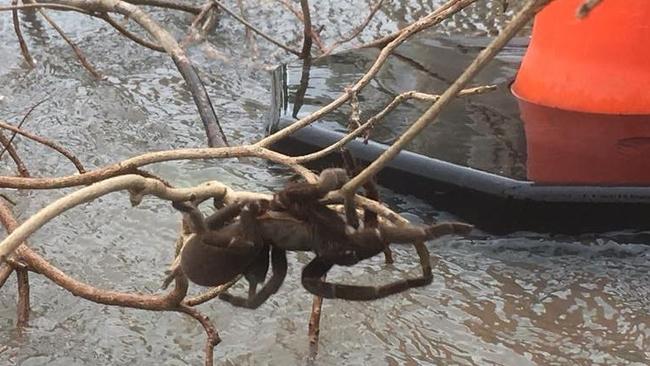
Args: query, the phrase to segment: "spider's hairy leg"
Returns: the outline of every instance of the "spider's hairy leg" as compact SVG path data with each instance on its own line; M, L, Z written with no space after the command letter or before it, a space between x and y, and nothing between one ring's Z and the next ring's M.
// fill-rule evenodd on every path
M344 169L336 168L330 168L322 171L317 182L313 184L307 183L290 183L282 190L276 193L272 206L278 209L286 209L296 205L300 205L307 202L313 202L321 198L331 191L338 189L348 181L348 176Z
M244 273L244 277L245 277L249 284L249 297L253 297L257 290L257 285L264 282L268 271L269 265L269 246L264 246L259 252L255 258L251 263Z
M468 224L456 222L447 222L426 226L393 226L381 225L380 228L382 238L388 242L395 243L410 243L415 241L435 239L442 236L451 234L464 235L469 233L473 228L473 226Z
M350 266L355 264L362 260L372 257L382 252L387 245L379 236L379 231L372 229L362 229L349 232L347 235L346 240L338 242L334 245L330 245L319 249L317 254L323 261L337 265Z
M233 220L241 213L244 203L242 202L237 202L232 204L224 206L216 211L205 219L207 229L211 230L215 230L219 229L224 226L228 222Z
M228 293L224 293L219 296L219 298L230 303L234 306L252 309L258 308L262 304L272 295L278 291L283 282L287 272L287 264L286 251L283 250L276 247L271 247L271 252L272 274L267 283L265 283L259 291L251 296L250 291L248 298L237 297Z
M330 283L321 279L331 268L333 264L321 258L316 257L303 269L302 276L302 283L304 288L311 293L325 298L350 300L357 301L367 301L386 297L406 290L412 288L426 285L431 282L431 278L421 277L397 281L378 287L349 285Z
M203 215L198 208L194 205L188 202L178 201L173 201L172 206L177 210L182 212L189 223L192 232L199 233L204 233L207 229Z
M319 190L323 196L329 192L341 188L344 184L348 182L349 177L345 169L337 168L329 168L324 170L320 173L319 178L316 184L317 184Z

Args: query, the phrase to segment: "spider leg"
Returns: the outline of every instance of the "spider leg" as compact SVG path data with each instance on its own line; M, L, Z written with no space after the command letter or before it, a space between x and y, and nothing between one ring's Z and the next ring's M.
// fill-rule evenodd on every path
M322 280L322 277L332 268L333 264L316 256L303 270L302 275L302 283L304 288L311 293L325 298L350 300L357 301L367 301L386 297L406 290L412 288L426 285L430 283L432 279L431 277L421 277L396 281L379 287L338 284L333 283Z
M206 227L210 230L217 230L223 227L226 223L231 221L235 219L241 212L243 207L243 203L239 202L233 204L224 206L216 211L205 219Z
M350 266L355 264L362 260L372 257L383 251L386 246L384 242L380 237L379 231L371 229L360 229L347 234L344 240L332 243L326 247L318 249L317 255L326 262L337 265Z
M473 226L468 224L456 222L447 222L422 227L412 226L381 226L380 229L382 238L388 242L395 243L410 243L415 241L428 240L434 239L445 235L454 234L468 234L473 228Z
M306 183L290 183L282 190L276 193L272 204L275 209L286 209L297 203L312 202L321 198L331 191L338 189L349 180L345 169L335 168L330 168L322 171L317 182L312 184Z
M264 282L269 268L269 247L265 246L260 252L248 268L244 273L244 275L249 284L249 297L254 296L256 292L258 284Z
M225 293L221 294L219 298L230 303L234 306L252 309L258 308L261 305L272 295L278 291L283 282L287 272L287 266L286 251L272 246L271 251L272 274L268 281L263 285L259 292L253 293L249 292L249 298L244 298Z
M354 176L360 171L358 163L349 150L344 148L341 152L343 161L349 176ZM365 192L365 196L370 199L379 202L379 193L374 176L363 185ZM377 214L373 211L365 208L363 215L364 228L376 228L379 226ZM348 204L346 201L345 209L346 217L348 224L355 228L358 228L358 221L356 207L354 204ZM391 249L387 245L383 250L386 264L391 264L394 262Z
M203 215L199 209L194 205L188 202L180 201L173 201L172 206L177 210L182 212L189 223L192 231L198 233L203 233L207 230L204 219Z

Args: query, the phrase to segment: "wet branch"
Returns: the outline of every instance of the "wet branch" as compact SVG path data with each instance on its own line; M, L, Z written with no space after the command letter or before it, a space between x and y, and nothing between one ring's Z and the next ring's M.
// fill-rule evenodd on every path
M297 56L300 56L301 51L292 48L288 46L266 34L255 26L250 23L244 19L235 12L228 8L224 4L217 0L212 0L214 4L215 4L246 27L259 35L266 40L277 46L282 49Z
M97 80L101 80L102 76L90 63L79 47L68 37L60 26L55 22L52 19L46 12L43 8L38 8L37 10L41 15L50 25L65 41L71 47L77 58L83 67ZM27 3L31 3L33 0L28 1L24 0L26 4Z
M303 44L301 52L299 56L302 59L308 59L311 57L312 39L312 30L311 15L308 0L300 0L301 8L303 16L304 29L303 32Z
M330 113L338 108L348 101L353 94L357 93L367 85L376 75L385 63L392 52L396 48L412 36L439 23L477 0L450 0L447 4L423 18L419 20L400 31L398 36L392 41L384 47L375 61L368 71L354 85L347 89L344 93L328 104L320 109L273 134L264 138L255 144L256 146L267 147L287 137L296 131L308 125Z
M24 178L29 177L29 173L24 163L20 157L9 139L0 131L0 143L3 147L2 153L0 151L0 157L4 151L7 151L14 162L16 166L20 176Z
M82 164L75 155L68 150L62 146L58 144L36 135L23 130L17 127L11 125L5 122L0 121L0 128L7 129L46 146L47 146L60 153L71 161L74 166L75 166L79 173L85 173L85 170Z
M28 326L30 311L30 292L28 272L27 268L16 268L15 272L17 276L18 296L17 311L17 327L21 328Z
M19 42L20 47L23 57L30 67L33 68L35 67L35 62L32 57L30 53L27 45L22 35L20 25L20 21L18 15L18 10L14 9L12 11L12 19L15 33ZM11 5L13 6L17 5L18 0L12 0Z
M382 6L385 0L379 0L372 8L369 14L363 22L358 26L349 34L341 39L335 42L326 49L320 57L325 56L329 54L335 49L341 45L345 43L349 42L359 36L359 35L368 25Z
M101 13L98 17L104 20L114 28L120 33L126 37L139 44L155 51L161 52L165 52L165 49L161 46L148 40L141 37L131 32L124 27L118 22L113 19L109 14L105 13Z
M473 78L505 45L524 25L528 23L541 8L551 0L529 0L522 9L505 28L491 43L488 47L479 53L476 58L457 79L440 97L436 102L415 121L411 127L398 138L396 142L366 168L342 187L341 191L344 197L351 199L353 194L366 182L374 176L390 161L414 138L427 126L435 120L445 106L451 102L456 96Z

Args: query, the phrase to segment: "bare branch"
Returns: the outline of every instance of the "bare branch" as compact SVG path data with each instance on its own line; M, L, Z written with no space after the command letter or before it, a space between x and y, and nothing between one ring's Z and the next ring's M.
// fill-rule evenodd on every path
M23 130L17 127L15 127L5 122L0 121L0 127L14 132L51 148L60 153L70 160L81 174L85 173L85 169L79 160L69 151L63 147L57 144L46 139Z
M194 14L199 14L201 11L201 6L192 5L190 2L186 1L162 0L125 0L125 2L137 5L149 6L169 9L182 11Z
M192 317L198 321L203 327L205 331L207 336L206 343L204 350L205 356L205 366L213 366L213 353L214 347L220 343L221 341L216 329L210 321L208 317L199 312L197 309L180 304L177 310L186 314Z
M22 35L20 26L20 22L17 9L12 9L12 18L15 32L18 39L22 55L25 60L31 68L35 68L35 63L30 53L27 45ZM11 6L17 5L17 0L12 0Z
M444 107L455 98L459 92L501 49L516 33L520 29L531 20L538 11L550 1L548 0L529 0L523 8L505 28L501 34L493 40L487 48L480 52L476 58L457 79L425 113L421 115L409 129L399 137L395 143L365 169L341 188L342 194L346 199L351 198L358 188L370 179L400 152L402 148L416 136L428 125L433 122Z
M341 45L350 41L357 37L367 26L381 7L382 7L384 0L380 0L372 7L371 11L364 21L358 26L349 34L341 39L335 42L322 53L324 54L319 57L322 57L329 54L335 49Z
M17 277L18 294L17 313L17 327L22 328L28 326L30 311L30 292L28 272L27 268L18 268L15 270Z
M86 185L119 175L132 173L136 169L146 165L167 161L186 160L200 160L222 158L245 157L258 157L289 166L297 173L306 177L312 174L309 170L294 163L291 158L279 153L266 149L249 145L236 147L214 148L182 149L162 151L144 154L121 162L82 174L55 178L28 178L0 176L0 187L7 188L50 189Z
M6 281L10 276L12 272L13 274L13 267L11 267L8 263L0 261L0 288L2 288L6 282Z
M143 46L158 52L165 52L165 49L161 46L148 40L142 38L129 31L119 23L110 17L110 15L106 13L101 13L98 17L104 20L114 28L120 33L126 37Z
M307 59L311 57L312 39L312 28L311 17L308 0L300 0L303 17L304 28L303 33L303 44L301 52L299 56L302 59Z
M29 177L29 173L27 169L11 142L4 134L0 132L0 143L3 147L2 153L0 153L0 157L4 151L7 151L14 162L16 166L20 176L24 178Z
M276 0L281 4L293 14L294 14L299 21L304 23L304 18L302 12L296 8L287 0ZM312 40L314 41L321 52L324 52L325 47L319 35L318 31L314 30L313 27L310 30Z
M379 48L383 48L396 39L407 27L393 33L371 42L360 46L360 48L369 48L374 47ZM448 10L452 7L457 5L461 0L451 0L439 7L435 12L444 12Z
M333 144L327 147L315 152L301 156L293 157L295 163L301 164L321 158L341 148L354 139L358 137L363 133L374 127L374 126L402 103L410 99L417 99L423 101L435 102L441 97L438 95L427 94L414 91L409 91L400 94L396 97L383 109L340 140ZM479 94L494 90L496 90L496 85L489 85L487 86L482 86L461 90L458 94L459 97Z
M210 182L192 189L180 188L170 188L157 180L136 175L125 175L105 180L81 189L57 200L30 217L0 243L0 257L7 256L11 253L34 232L55 217L68 210L80 204L91 201L108 193L123 190L130 190L132 204L137 205L145 194L155 195L161 198L174 201L185 201L202 197L223 197L226 193L226 187L215 182Z
M450 0L447 4L440 8L444 10L437 10L400 31L399 35L385 47L382 50L372 66L364 75L364 76L337 98L317 111L299 120L279 131L257 142L254 146L267 147L299 130L335 110L348 101L352 94L358 92L362 89L374 78L386 61L392 51L413 35L440 23L440 22L476 1L477 0Z
M250 28L246 27L245 30L245 35L249 48L256 59L259 55L259 52L257 46L254 36ZM242 19L247 20L246 12L244 6L243 0L237 0L237 3Z
M77 58L84 68L97 80L101 80L102 76L89 62L81 50L65 33L62 28L57 25L45 11L44 9L39 8L38 11L41 15L56 31L66 42L71 47ZM30 2L34 0L29 0Z
M221 8L227 13L238 21L242 24L250 29L259 35L263 38L281 48L284 50L297 56L300 56L301 52L290 47L278 41L266 34L250 23L244 19L217 0L212 0L214 4L218 5Z
M308 328L309 350L309 356L312 361L314 360L318 352L318 348L320 331L320 323L322 308L323 298L319 296L313 296L312 305L309 321Z
M35 9L44 8L56 10L69 11L74 11L86 14L89 14L85 9L78 7L69 5L53 3L37 3L33 4L29 4L6 6L0 6L0 11L9 11L25 9Z
M29 108L27 112L23 117L18 125L19 129L26 121L32 112L40 105L49 99L50 98L46 98L38 102ZM16 135L16 132L14 132L9 139L9 145L11 145ZM5 150L4 148L0 153L1 158Z
M230 281L222 285L212 288L209 290L198 295L184 300L183 303L188 306L196 306L204 303L219 296L220 294L225 292L241 279L244 276L240 275Z

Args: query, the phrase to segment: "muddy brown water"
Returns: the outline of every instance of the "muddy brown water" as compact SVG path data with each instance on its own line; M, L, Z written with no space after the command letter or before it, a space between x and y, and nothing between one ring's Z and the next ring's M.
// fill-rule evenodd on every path
M438 364L493 365L562 364L600 365L647 364L650 357L650 294L650 248L626 242L628 232L568 237L521 232L506 237L446 238L427 243L437 262L432 285L369 303L325 301L318 365L423 365ZM49 97L29 118L25 128L65 144L91 169L148 151L204 146L204 135L191 99L170 59L130 43L100 22L72 14L58 13L53 15L88 54L90 59L108 78L96 83L79 67L66 45L42 21L24 16L23 28L39 67L29 72L20 56L8 13L0 17L0 118L16 123L30 106ZM15 282L12 278L0 293L0 365L201 365L204 335L198 323L184 316L102 306L81 300L33 274L32 279L33 310L29 328L20 336L15 329ZM156 292L170 259L179 219L168 204L150 198L132 209L125 194L113 194L64 214L34 234L31 245L65 272L99 287L130 291ZM309 260L309 254L291 254L289 275L279 293L255 311L237 309L216 300L200 307L216 324L224 341L214 350L216 365L302 365L308 353L306 332L311 298L299 285L300 268ZM228 137L234 143L250 142L262 137L262 122L270 104L268 66L290 58L258 39L261 55L254 60L243 42L243 30L229 18L224 18L207 44L193 46L189 53L200 69ZM214 178L241 189L272 190L282 186L289 172L262 161L243 162L229 161L159 163L150 169L182 187ZM386 268L379 257L350 268L332 270L332 279L360 283L376 283L419 273L414 253L398 247L396 265ZM509 17L481 4L448 20L437 32L481 39L496 32ZM359 21L359 7L366 10L368 1L330 1L314 3L317 24L325 24L324 38L330 41ZM376 32L388 32L431 10L439 1L389 1L362 38L369 41ZM249 2L249 16L263 28L297 45L299 29L292 16L272 1ZM70 163L40 146L18 138L18 148L35 177L72 174ZM416 222L452 218L415 198L381 191L390 206ZM15 210L22 220L65 192L61 191L8 191L18 204ZM190 18L156 10L155 15L181 37ZM12 173L10 161L3 157L2 174Z

